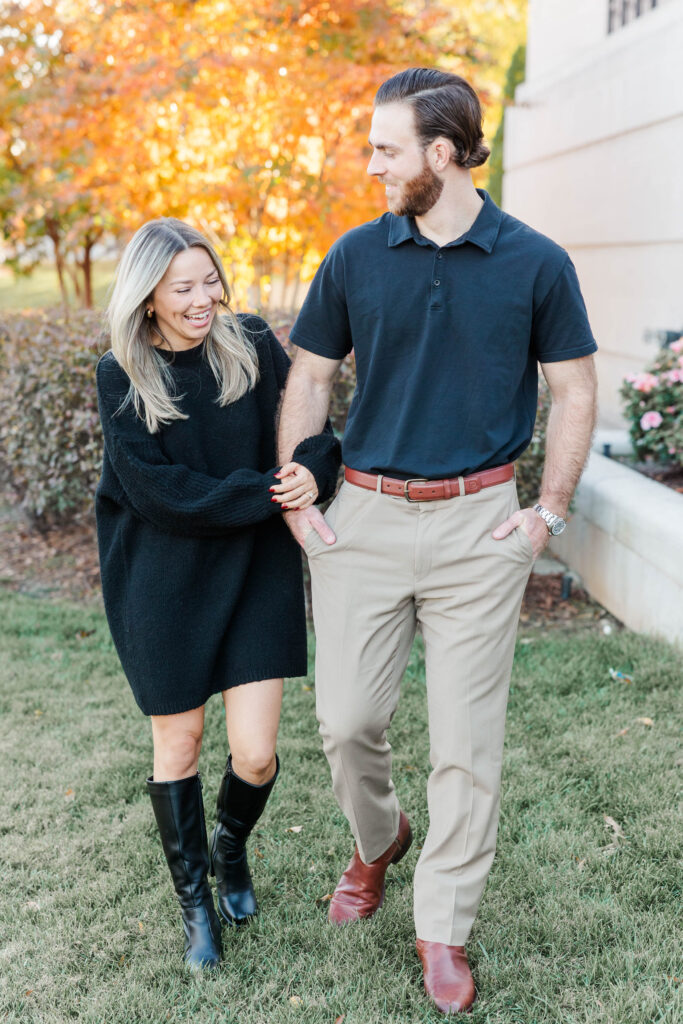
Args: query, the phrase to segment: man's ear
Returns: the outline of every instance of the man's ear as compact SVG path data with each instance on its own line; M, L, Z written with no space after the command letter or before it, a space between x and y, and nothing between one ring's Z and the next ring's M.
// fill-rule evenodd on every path
M454 148L452 142L442 135L432 140L428 148L428 152L430 156L433 169L438 172L443 172L452 160L454 152Z

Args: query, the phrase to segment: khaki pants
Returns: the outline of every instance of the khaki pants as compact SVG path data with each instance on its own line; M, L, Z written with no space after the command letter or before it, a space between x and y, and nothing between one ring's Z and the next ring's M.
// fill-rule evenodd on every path
M398 703L400 684L418 624L424 637L431 765L427 794L430 824L415 873L414 902L417 937L462 946L469 936L495 852L505 714L520 604L533 559L529 537L520 530L497 542L490 532L518 508L514 479L473 494L439 501L413 503L345 483L325 516L339 539L329 548L314 531L305 540L312 581L313 612L317 639L316 672L317 713L336 798L349 821L363 861L370 863L387 849L397 834L399 807L391 777L391 751L386 734Z

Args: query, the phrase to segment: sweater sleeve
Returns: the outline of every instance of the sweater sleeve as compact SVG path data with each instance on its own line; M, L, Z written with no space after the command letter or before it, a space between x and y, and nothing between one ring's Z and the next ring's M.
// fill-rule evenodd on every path
M313 474L319 492L315 503L323 502L329 499L335 492L341 460L341 444L334 434L329 419L323 433L306 438L298 444L293 453L292 460L301 464Z
M274 476L277 466L265 473L246 468L232 472L222 480L195 471L184 465L172 463L164 453L157 437L150 433L131 405L119 409L128 391L128 378L112 356L104 356L97 368L97 390L105 447L113 469L133 509L140 518L167 532L187 536L215 536L262 521L279 512L279 506L273 502L269 488L275 483Z

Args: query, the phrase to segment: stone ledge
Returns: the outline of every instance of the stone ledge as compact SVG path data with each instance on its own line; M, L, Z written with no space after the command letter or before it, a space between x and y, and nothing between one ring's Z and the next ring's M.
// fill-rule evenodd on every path
M594 451L576 493L575 510L565 533L552 541L552 552L579 573L588 592L614 615L634 630L659 635L683 644L683 496Z

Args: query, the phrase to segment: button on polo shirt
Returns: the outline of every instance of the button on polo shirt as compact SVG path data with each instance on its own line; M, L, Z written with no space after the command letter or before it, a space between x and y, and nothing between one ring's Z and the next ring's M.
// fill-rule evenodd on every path
M387 214L346 233L334 244L318 269L291 336L295 345L327 358L340 359L354 350L358 380L343 441L344 464L358 470L402 477L440 478L462 475L514 461L530 443L537 403L537 364L579 358L597 351L576 275L567 253L552 241L499 209L486 193L478 189L484 203L470 230L442 248L420 234L414 219Z

